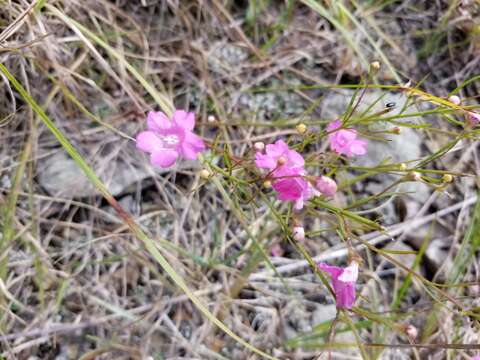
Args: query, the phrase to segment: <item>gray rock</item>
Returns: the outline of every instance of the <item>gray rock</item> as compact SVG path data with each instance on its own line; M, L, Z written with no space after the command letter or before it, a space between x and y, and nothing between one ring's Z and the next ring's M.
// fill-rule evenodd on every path
M49 157L43 160L43 165L38 174L39 183L49 194L66 198L78 198L98 195L99 193L94 187L73 159L68 156L64 151L60 151ZM145 178L151 175L143 168L133 167L129 164L121 161L115 161L115 163L110 163L108 167L105 166L98 169L97 174L104 182L111 193L115 196L123 192L128 186Z

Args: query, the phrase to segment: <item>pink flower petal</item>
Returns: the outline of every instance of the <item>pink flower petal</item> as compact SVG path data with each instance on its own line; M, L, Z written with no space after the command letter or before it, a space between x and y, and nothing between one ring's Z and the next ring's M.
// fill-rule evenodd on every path
M203 141L200 137L193 133L190 132L186 133L184 141L181 143L180 148L182 156L187 159L193 160L197 159L198 153L204 150L205 146Z
M154 131L161 131L162 129L166 129L172 126L172 123L168 116L162 112L156 112L150 111L147 116L147 126L149 130Z
M330 132L342 126L342 122L338 119L334 121L330 123L329 123L326 129L329 133Z
M305 162L302 156L296 151L292 150L288 150L287 157L289 161L288 164L288 166L293 167L303 167Z
M271 157L273 158L277 158L285 154L289 149L288 150L288 145L282 140L278 140L273 144L268 144L266 147L266 154Z
M303 189L302 183L299 179L295 178L286 178L284 179L275 181L272 186L274 190L278 193L278 198L283 201L298 200L301 196Z
M318 264L318 267L322 270L328 272L331 276L332 287L335 293L337 307L342 308L351 309L355 301L356 296L355 289L355 284L358 277L358 265L356 262L352 262L352 264L345 269L323 263Z
M343 268L326 264L327 263L319 263L318 266L320 269L331 274L333 278L334 277L338 277L343 271Z
M191 131L194 129L195 123L195 114L192 112L187 112L183 110L176 110L173 115L173 122L184 129L184 130Z
M152 152L151 159L151 163L156 166L159 166L163 168L167 168L172 166L178 158L179 154L177 151L173 150L163 149L165 150L160 150L153 153Z
M348 147L348 153L352 155L349 156L356 155L364 155L367 151L366 146L367 148L367 142L363 140L355 140L351 142Z
M261 152L257 152L255 156L255 163L257 167L272 170L277 166L277 162L276 159L266 154L262 154Z
M162 143L160 139L156 136L154 132L150 131L146 131L139 133L136 138L136 145L139 150L150 153L153 152L158 149L162 148Z
M357 281L358 277L358 265L356 262L352 262L349 266L344 269L342 273L338 278L340 281L347 282L353 282Z

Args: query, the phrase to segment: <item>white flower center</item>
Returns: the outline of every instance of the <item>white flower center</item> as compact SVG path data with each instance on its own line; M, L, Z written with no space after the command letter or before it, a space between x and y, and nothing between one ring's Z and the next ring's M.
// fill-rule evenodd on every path
M177 145L180 141L179 137L177 135L171 134L169 135L164 135L166 136L160 135L159 138L168 146L173 146Z

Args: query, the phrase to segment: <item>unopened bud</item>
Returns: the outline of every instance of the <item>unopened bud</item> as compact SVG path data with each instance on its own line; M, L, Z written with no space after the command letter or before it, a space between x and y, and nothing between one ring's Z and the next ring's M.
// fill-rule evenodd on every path
M272 184L270 180L265 180L263 183L263 187L267 189L270 189L272 186Z
M287 160L284 156L280 156L277 160L277 164L280 166L284 165L287 161Z
M207 180L208 180L211 175L211 172L210 171L206 169L202 169L199 173L199 175L202 179Z
M418 334L418 329L414 326L410 324L405 327L405 332L408 337L412 340L414 340L417 338Z
M409 179L413 181L421 181L421 175L417 172L413 171L408 174Z
M456 105L459 105L461 102L461 100L459 96L455 95L452 95L447 99L451 102Z
M373 61L370 65L372 70L377 71L380 69L381 65L379 61Z
M209 115L207 118L208 123L211 123L212 124L216 122L217 120L215 116L213 115Z
M337 186L336 182L332 179L326 176L320 176L316 181L315 186L317 190L325 196L330 197L334 196L337 190Z
M442 176L442 179L444 183L451 183L453 181L453 177L452 175L447 173Z
M265 144L262 142L255 142L254 145L254 149L261 152L262 151L265 149Z
M399 127L395 127L392 129L392 133L395 134L399 135L401 132L401 128Z
M303 123L301 123L296 126L296 129L299 134L304 134L307 130L307 126Z
M293 229L293 238L298 241L300 241L300 242L305 240L305 231L303 227L301 226L295 226Z

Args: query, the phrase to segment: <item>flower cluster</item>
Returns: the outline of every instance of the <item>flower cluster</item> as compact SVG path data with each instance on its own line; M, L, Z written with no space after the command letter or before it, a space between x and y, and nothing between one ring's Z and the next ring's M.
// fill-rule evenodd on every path
M315 196L323 195L327 197L333 197L337 190L337 185L334 180L326 176L314 177L307 175L305 168L305 161L301 154L291 148L282 140L278 140L274 143L266 145L257 142L254 147L256 151L254 161L256 166L267 171L265 176L277 193L280 201L293 201L295 210L301 210L305 202ZM165 168L173 166L179 158L195 160L200 152L204 151L206 147L204 141L193 132L195 125L195 114L181 110L176 110L171 118L162 112L149 112L147 118L147 130L139 133L136 138L136 144L138 149L150 154L150 160L153 165ZM358 276L358 264L354 262L345 269L325 264L319 264L319 268L331 274L333 287L339 308L351 308L355 300L355 283ZM329 142L332 150L339 154L343 154L349 157L366 153L366 141L357 139L357 132L353 129L343 129L340 121L336 120L327 126ZM295 225L293 232L294 240L301 241L305 240L305 229L300 225ZM306 132L306 126L296 128L301 135ZM211 174L207 172L201 177L207 179Z

